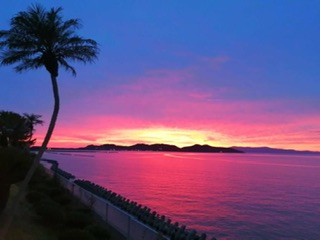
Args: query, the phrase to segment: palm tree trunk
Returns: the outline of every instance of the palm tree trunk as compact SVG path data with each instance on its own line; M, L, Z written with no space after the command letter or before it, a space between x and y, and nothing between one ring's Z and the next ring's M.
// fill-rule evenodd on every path
M4 238L13 220L13 218L18 208L19 204L19 203L24 195L24 194L31 179L35 171L36 170L41 158L46 149L54 129L58 115L59 111L60 104L58 87L57 80L55 76L51 74L51 80L53 89L54 99L54 109L52 114L50 123L45 137L41 147L38 152L31 167L21 185L20 189L16 198L15 199L10 212L3 225L0 229L0 240L4 240Z

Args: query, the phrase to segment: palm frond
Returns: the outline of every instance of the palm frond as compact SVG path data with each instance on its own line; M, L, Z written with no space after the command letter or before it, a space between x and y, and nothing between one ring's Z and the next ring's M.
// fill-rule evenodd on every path
M23 60L16 66L15 65L15 70L18 72L22 72L28 70L41 68L43 65L42 59L39 56L38 58L28 59L27 58Z
M74 77L75 75L76 77L76 72L74 68L73 66L72 68L71 64L70 66L63 58L59 60L60 65L67 71L70 71Z
M67 61L93 62L97 57L99 51L96 41L89 39L84 39L75 34L75 30L81 27L80 19L71 19L64 21L61 14L63 8L52 8L48 11L39 4L34 4L28 10L17 13L11 20L10 24L11 28L8 30L0 30L0 49L2 49L0 57L0 63L3 65L14 64L18 64L15 68L18 72L34 68L44 67L52 74L57 75L59 63L65 70L70 71L75 75L75 70Z
M14 50L10 50L3 52L1 59L2 58L1 64L6 65L12 64L18 62L16 61L21 61L21 59L28 59L39 52L35 51L25 51L21 50L21 51Z
M63 32L70 29L78 29L82 26L79 19L71 19L69 20L68 20L62 23L61 27L60 28L61 32Z

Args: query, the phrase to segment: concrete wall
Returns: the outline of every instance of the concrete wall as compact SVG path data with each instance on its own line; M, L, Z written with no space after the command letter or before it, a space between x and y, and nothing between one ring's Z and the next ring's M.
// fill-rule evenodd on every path
M71 192L73 196L79 199L84 204L89 207L107 223L113 227L125 236L129 240L168 240L170 238L164 237L155 230L147 225L139 221L138 219L119 208L114 205L108 201L99 197L75 184L74 184L72 180L69 180L57 174L62 185ZM53 173L50 169L45 166L48 174L53 175Z

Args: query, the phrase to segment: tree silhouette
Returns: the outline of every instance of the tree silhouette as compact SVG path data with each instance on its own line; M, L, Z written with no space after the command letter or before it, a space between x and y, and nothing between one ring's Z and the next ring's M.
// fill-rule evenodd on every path
M31 155L28 150L30 146L34 144L35 140L33 137L34 130L34 126L38 124L42 124L42 120L40 120L41 115L29 114L21 115L17 113L8 111L0 111L0 215L5 208L9 195L9 190L11 185L23 180L32 163Z
M0 147L8 147L10 146L22 148L28 148L35 143L36 139L32 139L34 131L34 126L38 124L42 124L44 122L40 119L40 115L31 114L27 114L21 115L17 113L8 111L0 111Z
M2 51L0 58L2 65L18 64L14 67L17 72L44 67L50 74L54 98L54 107L49 126L43 142L40 148L32 166L23 182L11 213L3 227L0 233L0 240L6 233L7 229L12 221L12 217L17 209L18 203L23 195L27 185L36 169L42 155L45 151L55 126L60 106L57 79L60 66L74 75L76 74L75 69L70 65L68 61L91 62L96 59L98 52L97 44L94 40L81 38L74 32L81 26L78 19L72 19L63 21L61 14L62 8L52 8L48 11L40 5L33 5L25 11L20 12L13 17L10 22L10 29L0 31L0 47Z
M32 138L34 131L34 126L38 124L43 124L43 121L39 118L41 118L41 115L31 114L24 113L24 117L26 120L26 125L29 130L30 131L28 140L26 140L30 143L29 146L33 145L36 141L37 140Z
M21 148L10 146L8 147L0 148L0 214L2 213L7 204L10 189L11 185L19 182L23 180L26 174L32 163L32 156L28 150Z

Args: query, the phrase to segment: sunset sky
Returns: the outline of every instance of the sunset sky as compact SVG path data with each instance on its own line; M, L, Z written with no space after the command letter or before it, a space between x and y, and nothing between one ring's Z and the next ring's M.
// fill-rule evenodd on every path
M320 150L320 1L314 0L226 1L222 0L184 1L163 0L159 1L133 1L70 0L66 1L37 1L48 8L62 6L65 19L80 18L84 27L78 33L84 37L96 40L100 46L100 56L95 64L84 65L76 63L77 77L61 71L58 79L61 99L60 115L50 145L52 147L77 147L93 144L113 143L127 145L140 142L149 143L166 143L181 146L196 144L207 144L215 146L265 146L306 150ZM33 113L42 115L46 124L37 127L36 136L40 145L48 125L53 107L53 98L49 74L43 69L20 74L14 72L13 66L0 67L0 110L8 110L20 113ZM3 0L0 9L0 30L9 29L9 19L19 11L26 10L33 1Z

